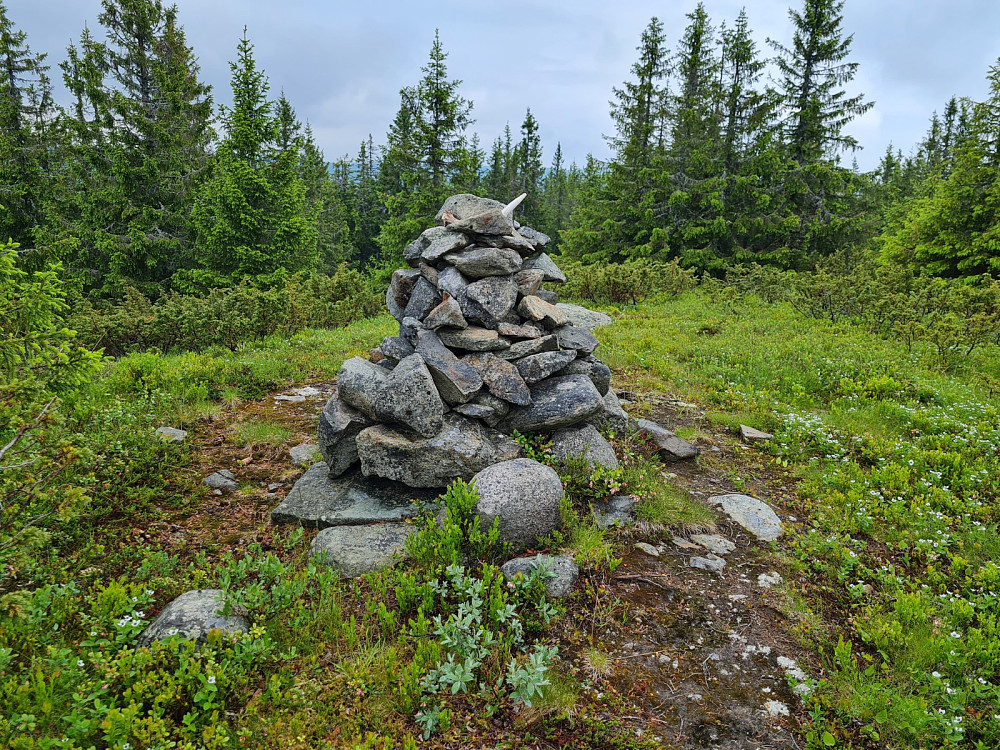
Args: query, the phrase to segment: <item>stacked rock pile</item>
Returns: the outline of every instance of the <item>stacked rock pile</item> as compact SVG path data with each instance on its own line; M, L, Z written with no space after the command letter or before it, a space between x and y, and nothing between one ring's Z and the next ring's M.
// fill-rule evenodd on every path
M545 283L565 283L565 277L544 250L550 238L512 219L513 206L467 194L449 197L437 215L438 225L425 231L403 251L410 267L394 272L386 297L387 308L399 323L399 335L385 338L367 359L355 357L342 364L335 391L321 413L317 442L325 460L310 467L271 515L275 523L288 522L322 528L313 548L350 576L388 562L415 527L400 522L417 511L416 501L430 501L456 478L475 480L481 497L477 510L486 523L499 518L502 536L521 550L558 526L562 485L553 469L519 457L521 451L512 433L553 433L556 456L583 454L593 463L617 466L614 451L594 426L599 423L621 433L628 420L610 384L610 369L593 355L599 343L588 328L598 314L560 303Z
M410 267L394 272L385 300L389 311L399 322L399 335L386 338L367 360L357 357L345 362L339 374L336 392L321 417L319 443L332 477L339 476L359 461L362 474L397 481L415 488L445 487L458 476L467 480L487 466L516 457L519 450L510 433L546 432L583 424L603 411L610 384L610 369L593 355L599 343L588 329L576 326L545 283L565 283L566 277L544 251L550 238L511 219L511 207L469 194L449 197L437 215L438 225L425 231L403 251Z

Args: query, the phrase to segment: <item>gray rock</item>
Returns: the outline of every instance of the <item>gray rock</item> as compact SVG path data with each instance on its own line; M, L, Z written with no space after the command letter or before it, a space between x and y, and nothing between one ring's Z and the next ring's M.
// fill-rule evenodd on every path
M544 275L541 270L533 269L519 271L515 275L515 282L518 287L518 292L523 296L530 296L536 294L542 285Z
M319 449L317 445L312 443L303 443L293 447L288 451L294 465L303 467L307 467L316 461L319 453Z
M578 375L552 377L542 381L531 387L532 405L513 408L503 424L507 430L524 433L548 430L583 422L602 409L603 400L590 380L584 376Z
M567 280L565 275L552 260L547 254L543 252L535 256L530 257L524 261L523 268L528 269L536 269L542 271L544 276L544 281L558 283L565 283Z
M319 532L311 545L310 553L319 562L335 569L345 578L353 578L389 567L403 555L407 538L417 531L413 525L404 523L386 523L381 525L327 528Z
M760 500L740 493L709 497L709 504L720 507L725 514L734 522L738 524L762 541L773 541L781 537L782 531L780 519L768 505Z
M440 304L428 313L424 320L425 328L436 329L443 327L449 327L459 329L466 328L468 324L462 313L460 303L453 297L445 292L445 298Z
M386 336L377 349L385 356L397 361L404 359L414 353L415 349L409 342L400 337L394 337Z
M344 362L338 375L337 384L337 389L340 399L349 405L357 409L371 419L375 419L374 401L389 376L385 369L356 356Z
M499 336L497 331L480 327L472 326L465 329L438 329L438 335L442 343L449 348L475 352L497 351L509 348L510 342L506 339Z
M438 283L439 274L438 270L429 264L421 260L418 265L421 275L436 287Z
M593 421L601 430L618 435L622 435L628 430L629 419L614 391L609 389L603 397L601 410L593 417Z
M432 241L448 236L447 230L443 227L437 226L425 230L419 237L404 248L404 257L411 266L417 266L420 262L423 251L430 245Z
M359 411L343 402L336 391L328 401L320 415L318 431L319 448L328 467L331 477L339 476L359 460L355 440L360 431L371 425L371 420Z
M500 240L502 245L517 252L519 256L527 256L535 252L535 246L529 240L525 238L516 230L510 235L501 236Z
M654 546L648 543L640 541L634 544L634 548L642 552L647 555L658 558L660 557L660 551Z
M624 526L633 524L635 520L635 513L636 497L629 495L615 495L602 502L593 503L591 510L596 524L601 530L615 526Z
M443 293L447 293L457 301L462 307L465 304L466 294L469 282L456 268L450 266L445 268L439 273L438 280L438 289Z
M444 406L430 372L420 354L413 354L399 362L374 400L374 408L377 419L403 425L425 437L434 436L444 425Z
M551 239L548 235L533 229L527 226L521 226L518 230L519 234L533 244L536 249L542 249L550 243Z
M522 263L520 255L514 250L504 248L472 247L459 252L451 253L444 257L444 261L454 266L467 277L474 279L478 279L491 276L505 276L513 274L521 269Z
M704 570L716 573L721 573L726 565L726 560L714 554L709 554L705 556L692 557L689 562L690 567Z
M509 403L524 406L531 404L531 394L527 385L514 365L490 353L480 353L467 355L462 359L479 373L491 394Z
M172 444L178 444L183 442L187 436L187 431L167 426L160 426L153 432L160 437L164 442Z
M415 347L417 342L417 335L419 331L424 329L425 327L419 319L412 318L405 318L401 321L399 331L399 338L410 346Z
M224 605L224 592L220 589L204 589L185 592L169 603L158 616L139 636L138 645L146 648L154 642L177 636L184 639L205 642L210 632L216 629L227 635L243 634L249 631L249 624L245 618L237 614L226 616L219 614Z
M591 468L600 465L610 469L616 469L619 464L613 448L597 430L592 424L578 427L569 427L556 430L552 436L552 452L554 457L562 466L566 466L570 456L577 456L584 457Z
M239 485L231 471L223 469L213 473L206 477L203 481L204 484L211 488L229 492L238 490Z
M583 357L591 355L598 346L599 342L593 334L585 328L581 328L570 325L555 328L554 333L557 337L558 342L561 349L572 350L579 352L579 356Z
M598 391L603 397L607 394L610 388L610 382L611 372L609 367L592 356L582 359L577 359L569 364L562 370L562 374L581 374L585 375L591 379Z
M456 220L465 219L475 215L483 213L492 209L501 210L506 205L493 199L479 197L468 193L451 196L445 201L435 216L435 222L440 223L445 212L450 212Z
M417 351L424 359L442 398L450 405L468 402L483 385L482 377L469 365L458 359L442 342L434 331L424 330L418 332Z
M576 351L550 351L524 357L516 361L516 367L524 381L530 385L543 380L558 372L576 358Z
M747 442L764 442L773 439L773 435L746 425L741 424L739 427L742 439Z
M418 269L400 269L393 273L386 295L386 305L389 311L397 321L401 321L417 280L421 275Z
M458 477L468 480L484 468L499 461L505 461L519 454L520 448L514 441L474 420L450 412L445 418L444 428L434 437L425 438L395 430L385 425L379 425L368 428L359 435L357 440L362 471L367 476L378 476L402 482L412 487L445 487Z
M458 233L493 236L512 235L514 231L513 221L503 214L500 208L492 208L485 211L460 220L447 226L447 230Z
M558 293L542 288L537 291L535 295L544 301L554 306L559 303Z
M513 310L517 299L517 287L512 276L492 276L469 284L466 290L466 303L463 309L467 319L478 320L489 328L495 329L500 322Z
M539 539L560 527L561 519L559 507L563 494L562 483L553 469L530 459L516 459L494 464L476 474L474 480L479 498L475 506L483 529L490 529L495 519L499 520L500 540L511 544L514 549L522 550L536 544Z
M420 256L421 260L432 263L440 259L447 254L461 249L468 245L469 241L467 237L461 234L451 233L447 232L434 238L422 251Z
M543 328L534 324L527 324L521 325L516 323L502 322L497 325L497 330L500 335L510 338L531 339L540 338L548 334Z
M522 298L517 307L518 314L531 321L539 322L550 328L556 328L567 324L570 320L562 310L536 296L528 296Z
M420 274L415 284L408 302L403 313L404 318L411 317L422 320L441 303L442 297L439 290Z
M691 541L707 549L716 555L723 556L735 550L736 546L732 541L716 534L695 534L690 536Z
M592 330L612 324L612 319L608 314L592 311L582 306L566 303L559 303L557 306L567 317L570 322L577 327Z
M567 595L579 576L579 568L572 558L564 555L554 556L540 554L533 556L516 558L508 561L501 566L501 570L506 580L510 581L519 575L528 576L541 565L546 575L545 586L547 595L552 598L562 598Z
M337 478L330 477L328 465L322 462L310 467L295 484L287 496L270 514L274 524L287 523L313 528L346 525L361 525L401 520L418 514L418 503L432 503L437 495L433 491L417 489L376 477L366 477L358 469L354 469Z
M514 343L506 350L499 352L497 356L506 360L517 360L544 352L554 352L558 350L558 342L554 335L549 335L539 338L526 340Z
M495 416L481 418L489 427L496 427L509 413L511 404L495 396L487 390L479 392L470 402L470 405L478 405L492 409Z
M700 448L677 436L669 430L656 423L646 419L639 419L638 424L638 431L651 439L656 443L660 457L667 462L691 459L700 454Z
M467 417L485 420L490 420L496 417L496 411L492 407L471 403L457 405L453 409L454 412Z

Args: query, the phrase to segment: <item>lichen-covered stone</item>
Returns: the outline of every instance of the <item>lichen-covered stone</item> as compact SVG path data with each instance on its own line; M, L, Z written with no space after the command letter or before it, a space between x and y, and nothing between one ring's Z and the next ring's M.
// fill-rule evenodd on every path
M499 398L509 403L523 406L531 403L531 396L529 388L520 374L517 367L491 353L477 353L464 356L463 361L470 365L480 374L490 393Z
M512 276L492 276L469 284L466 290L466 302L463 311L467 319L479 321L488 328L495 329L500 322L513 310L517 299L517 287Z
M444 256L444 261L454 266L466 277L476 279L492 276L505 276L513 274L522 268L522 260L519 254L514 250L503 248L495 248L474 246L467 249Z
M375 399L373 405L377 419L402 425L425 437L434 436L444 425L444 406L434 381L421 355L416 353L400 361L388 377Z
M538 383L531 387L532 404L524 407L514 407L503 423L505 430L516 430L522 433L542 431L584 422L602 409L603 401L593 384L586 376L577 375L551 377Z
M576 359L576 351L551 351L527 356L516 361L516 368L526 383L530 385L543 380L562 370L565 366Z
M435 331L422 330L418 332L416 350L423 358L443 399L449 404L453 405L468 402L483 386L482 377L469 365L463 362L443 344Z
M535 256L530 257L525 260L523 264L523 268L528 269L536 269L542 271L545 282L566 283L567 280L565 275L552 260L547 254L543 252Z
M562 466L566 466L570 457L581 457L586 460L589 467L593 468L599 465L609 469L614 469L618 467L619 463L614 450L604 437L591 425L587 425L562 428L555 431L552 436L552 455Z
M372 526L327 528L318 533L310 548L310 554L316 561L335 569L345 578L353 578L387 568L404 555L406 539L418 530L414 525L403 523L388 523Z
M449 348L473 352L496 351L509 348L510 342L506 339L498 335L496 330L474 326L470 326L462 330L443 328L438 330L438 335L442 343Z
M370 419L375 419L374 401L389 375L385 369L356 356L344 362L338 375L337 384L337 390L340 397L347 404L359 410Z
M362 471L367 476L377 476L401 482L412 487L445 487L457 478L468 480L489 465L515 457L521 450L511 439L477 421L450 412L445 418L445 426L436 436L425 438L384 425L371 426L359 434L357 441Z
M246 618L238 614L231 614L227 616L220 614L224 605L223 591L219 589L204 589L185 592L169 603L158 616L139 636L137 644L146 648L154 642L175 636L204 643L211 631L217 630L229 635L243 633L250 629Z
M327 402L320 416L318 431L318 441L319 447L332 477L339 476L359 460L355 440L361 430L371 425L371 419L344 402L339 397L339 391L335 391L333 395Z

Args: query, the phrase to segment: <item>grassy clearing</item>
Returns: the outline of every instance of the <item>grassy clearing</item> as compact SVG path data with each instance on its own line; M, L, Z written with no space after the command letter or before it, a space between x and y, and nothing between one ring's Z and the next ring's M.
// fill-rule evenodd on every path
M395 326L384 317L332 332L311 332L253 347L180 356L132 355L108 367L91 389L63 408L64 431L82 436L84 456L66 478L90 499L90 513L70 524L52 523L45 543L30 545L4 569L0 601L0 744L14 748L73 747L147 748L174 742L176 747L415 747L426 733L437 745L525 743L555 727L582 747L642 747L592 715L573 720L580 708L576 679L545 638L561 612L539 596L537 582L515 592L501 585L492 566L502 555L459 507L450 531L424 529L408 567L345 583L307 561L307 540L301 531L275 531L268 549L185 560L119 533L140 519L153 524L197 489L181 480L192 451L155 440L151 430L164 422L197 430L202 415L258 398L292 383L331 381L345 358L365 351ZM749 424L776 434L769 461L800 476L797 517L774 568L801 573L809 584L774 593L799 637L819 653L825 668L808 702L807 746L994 747L999 744L1000 670L998 489L1000 481L1000 409L980 385L1000 376L997 349L980 350L960 366L849 327L803 319L790 309L694 292L669 302L619 311L617 324L600 332L603 356L630 388L703 404L715 425ZM590 519L590 504L619 489L638 494L644 521L675 527L709 524L713 517L670 483L669 471L625 438L619 471L567 470L564 528L550 539L548 549L566 548L592 571L614 570L619 531L598 531ZM218 586L255 614L251 634L193 649L171 645L138 650L134 641L152 612L186 589ZM447 635L457 617L474 610L484 630L463 641ZM247 444L280 442L273 425L245 423ZM608 656L593 644L582 655L585 671L604 674ZM591 623L624 616L613 607L592 612ZM540 460L547 460L543 441L528 446ZM513 710L527 698L532 712Z
M800 476L800 501L809 521L794 528L786 562L809 576L811 584L803 600L793 596L787 604L825 660L827 674L809 700L812 722L806 737L810 746L873 744L891 747L995 747L1000 741L1000 640L998 509L995 499L1000 489L1000 411L994 398L980 385L996 379L1000 351L992 345L961 361L919 344L911 351L898 342L882 340L847 324L831 324L801 317L787 307L696 293L659 306L648 305L622 315L617 324L600 332L606 361L637 385L709 404L709 419L730 429L743 422L777 434L772 461ZM816 610L836 619L817 628Z

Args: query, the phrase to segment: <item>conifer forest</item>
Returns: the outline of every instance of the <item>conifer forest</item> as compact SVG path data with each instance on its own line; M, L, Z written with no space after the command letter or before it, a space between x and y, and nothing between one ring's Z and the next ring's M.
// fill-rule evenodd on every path
M15 750L209 748L704 748L991 748L1000 742L1000 61L981 72L986 97L952 96L927 113L923 138L890 146L868 172L850 126L878 106L861 81L842 0L789 0L787 39L756 34L753 5L730 18L689 0L684 26L669 30L657 16L636 31L631 66L607 94L611 127L580 162L543 137L529 94L502 132L483 132L461 76L449 63L447 24L432 36L394 115L344 155L323 153L313 128L260 63L251 29L228 41L229 89L206 84L181 11L166 0L101 0L100 14L61 49L38 49L19 23L16 1L0 0L0 746ZM363 394L410 377L439 411L424 454L460 415L556 483L553 528L518 549L485 508L489 465L438 485L379 480L377 493L410 492L392 520L406 539L379 565L351 574L316 551L330 529L381 529L319 513L291 524L277 510L309 490L311 472L346 440L357 463L363 434L406 422L423 401ZM594 407L574 422L516 420L548 398L545 384L575 379L595 393ZM207 595L209 625L188 638L184 617ZM510 282L510 305L468 290ZM474 223L485 216L510 226L498 233ZM774 517L774 534L746 518ZM504 395L515 380L524 400Z

